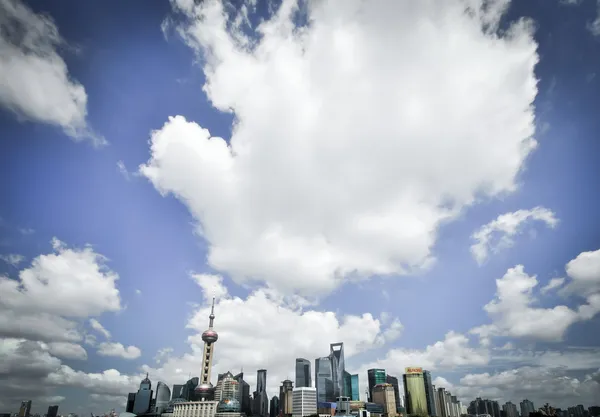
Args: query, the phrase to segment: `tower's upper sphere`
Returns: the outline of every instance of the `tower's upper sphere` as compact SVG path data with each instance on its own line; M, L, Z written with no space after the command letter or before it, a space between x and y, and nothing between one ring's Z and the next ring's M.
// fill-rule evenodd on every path
M202 340L207 343L211 344L217 341L218 340L218 336L217 332L211 329L207 329L209 330L204 331L202 335Z

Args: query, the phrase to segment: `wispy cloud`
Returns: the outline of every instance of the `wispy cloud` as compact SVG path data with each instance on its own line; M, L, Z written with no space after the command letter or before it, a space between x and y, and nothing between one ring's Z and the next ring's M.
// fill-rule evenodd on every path
M558 224L558 220L552 211L543 207L538 206L530 210L520 210L500 215L494 220L482 226L473 233L471 237L475 242L471 247L471 252L476 261L481 265L488 257L490 252L496 253L503 249L513 246L514 242L514 237L523 232L524 226L531 221L536 221L544 223L549 227L553 228Z
M25 257L21 255L17 254L7 254L5 255L0 255L0 260L1 260L10 265L16 268L19 264L25 260Z

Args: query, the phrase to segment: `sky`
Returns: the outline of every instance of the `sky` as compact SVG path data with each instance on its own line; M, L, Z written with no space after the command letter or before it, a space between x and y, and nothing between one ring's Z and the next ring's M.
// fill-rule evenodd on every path
M408 365L430 369L437 387L445 387L466 404L477 396L515 404L528 397L537 406L599 405L600 391L600 78L600 4L593 0L343 0L304 1L210 0L59 2L0 0L0 391L0 412L16 412L21 400L32 399L32 411L43 414L50 404L59 404L61 413L98 414L114 408L120 411L147 371L153 383L179 384L200 373L201 334L207 327L211 299L216 297L214 384L218 372L242 370L254 390L257 369L268 369L268 396L276 395L281 381L294 375L295 357L314 359L329 354L329 343L344 342L347 371L358 374L364 397L367 369L378 367L399 378Z

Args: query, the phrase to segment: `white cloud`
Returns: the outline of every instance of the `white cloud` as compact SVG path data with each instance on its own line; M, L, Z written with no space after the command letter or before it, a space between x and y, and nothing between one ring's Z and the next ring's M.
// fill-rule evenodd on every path
M520 398L527 398L540 405L548 401L548 397L552 399L552 405L556 407L563 407L572 406L574 398L577 398L577 403L591 404L595 401L600 390L600 385L593 375L589 375L578 378L572 376L562 368L551 369L547 368L525 366L515 369L494 373L469 374L460 379L460 386L454 390L462 398L470 400L478 396L497 399L503 402Z
M87 359L87 353L85 349L80 345L72 343L60 342L52 342L45 346L48 350L51 355L61 358L83 360Z
M8 254L4 255L0 255L0 260L1 260L10 265L14 267L18 267L19 264L25 260L25 257L21 255L17 254Z
M156 364L159 364L167 359L172 354L174 350L170 347L165 347L167 348L162 348L157 351L157 353L154 358Z
M124 359L138 359L141 355L141 351L138 347L134 346L129 346L125 347L122 343L107 342L103 342L98 345L98 349L97 353L103 356L107 356L120 357Z
M578 294L582 296L587 296L596 293L600 293L600 250L586 252L580 253L577 257L569 262L566 267L566 272L571 279L561 291L566 294Z
M532 305L537 301L533 292L538 283L536 275L529 276L522 265L518 265L508 270L502 278L496 280L497 290L495 299L485 305L484 309L492 319L492 323L473 328L470 332L479 335L483 344L488 345L492 336L503 336L534 339L546 341L561 341L566 331L573 323L591 318L600 311L600 294L596 294L587 298L588 303L580 306L576 309L572 309L564 305L560 305L550 308L536 307Z
M136 295L141 295L142 293L142 291L138 289L135 290Z
M79 342L82 338L75 320L108 311L117 311L121 308L119 292L114 285L119 276L106 267L104 257L96 253L89 246L82 249L71 249L55 238L52 242L54 253L37 256L30 265L19 272L18 279L13 279L0 275L0 337L12 337L51 342Z
M297 31L292 21L297 6L293 0L284 0L277 15L259 25L256 44L226 23L221 2L213 0L193 4L182 0L177 4L192 20L179 29L191 46L204 55L206 82L204 89L215 108L236 113L231 145L181 116L170 118L163 128L152 133L150 161L139 169L163 195L171 193L185 203L198 222L198 231L209 243L208 262L215 269L227 272L236 282L259 280L282 292L318 296L335 288L344 278L405 273L432 265L437 226L476 201L479 196L496 196L516 189L516 178L528 156L535 147L533 101L537 93L534 67L538 59L530 23L520 20L501 35L492 34L509 1L468 0L471 13L465 13L465 1L419 2L378 1L377 7L361 8L359 2L312 1L308 9L310 25Z
M56 50L65 45L53 20L46 15L37 14L19 0L0 0L0 25L3 29L0 35L0 48L3 52L0 58L0 77L3 81L0 85L0 105L13 112L20 118L61 126L65 133L76 140L89 139L96 145L107 144L104 138L93 133L86 123L87 109L87 95L83 86L72 78L68 71L66 63Z
M481 264L488 258L489 252L496 253L503 249L510 247L514 244L514 237L522 232L525 225L532 221L537 221L545 223L549 227L553 228L558 224L558 220L552 211L542 207L536 207L531 210L519 210L514 212L502 214L498 218L483 226L473 233L472 239L476 241L471 247L471 252L478 263ZM492 240L497 237L496 243Z
M110 339L111 335L111 333L97 320L93 318L89 320L89 322L91 327L98 332L103 335L106 339Z
M121 309L119 292L114 285L119 276L104 265L106 259L95 252L88 246L82 249L71 249L55 238L53 244L55 253L44 255L40 255L34 259L30 267L19 271L19 281L0 276L0 306L7 309L18 310L24 313L34 313L40 311L61 316L72 317L86 317L90 315L97 315L107 311L117 311Z
M92 393L107 395L122 395L126 396L128 392L133 392L141 379L139 376L132 376L124 375L114 369L106 370L100 373L87 373L80 371L76 371L66 365L62 365L58 369L51 373L45 378L44 382L53 386L64 386L85 388Z
M595 20L588 25L588 30L595 36L600 36L600 0L597 0L597 9L596 16Z
M205 301L210 301L214 296L216 299L220 299L228 295L228 290L223 284L221 276L212 274L191 274L193 280L202 288L202 292L205 297Z
M564 284L565 280L565 278L552 278L547 285L542 288L541 291L543 294L560 287Z

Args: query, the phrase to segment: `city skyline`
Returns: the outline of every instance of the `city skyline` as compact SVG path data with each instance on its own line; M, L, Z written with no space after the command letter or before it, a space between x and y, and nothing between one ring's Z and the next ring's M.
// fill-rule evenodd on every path
M167 388L184 395L213 392L220 374L230 373L251 396L262 377L260 407L263 411L286 379L295 383L296 358L307 359L311 383L325 400L350 390L365 399L369 369L385 369L387 382L400 394L405 368L422 368L427 408L433 409L441 386L451 393L442 399L451 407L479 398L519 404L523 399L564 408L591 402L600 396L600 185L600 21L599 0L168 0L88 1L0 0L0 405L0 412L19 409L22 400L32 400L32 412L43 414L51 404L84 417L122 408L148 375L153 384L136 398L158 395L163 406ZM205 338L217 342L205 353ZM386 385L377 394L392 398ZM211 308L217 316L210 331Z

